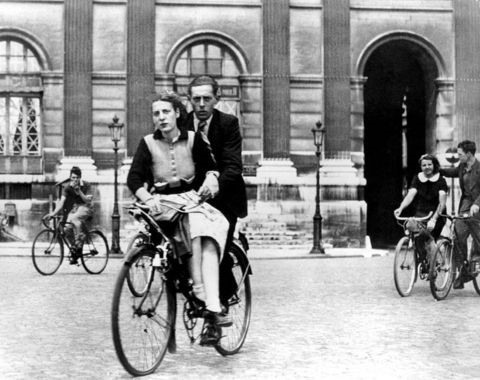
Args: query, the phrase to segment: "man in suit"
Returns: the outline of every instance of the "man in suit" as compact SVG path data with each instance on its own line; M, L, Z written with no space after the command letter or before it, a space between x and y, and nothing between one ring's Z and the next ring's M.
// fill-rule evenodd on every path
M225 253L232 241L237 219L247 216L247 204L245 184L242 175L242 158L241 154L242 144L238 120L235 116L224 113L214 108L219 99L218 91L219 87L215 79L209 76L203 75L193 79L188 88L189 99L194 111L188 115L187 125L190 130L200 130L209 141L219 170L218 184L219 188L218 194L208 202L221 211L230 223ZM220 265L220 295L223 302L231 296L236 285L231 271L232 263L229 255L225 255ZM207 194L213 187L205 186L200 189L201 195L208 196L213 194Z
M464 140L457 145L458 150L459 164L456 168L442 168L441 173L448 177L459 177L459 181L462 194L460 200L458 214L471 216L471 219L455 221L455 230L457 238L456 244L457 250L456 255L456 262L457 268L460 268L460 273L454 283L454 289L461 289L464 287L463 283L471 279L467 274L463 265L464 261L467 256L467 239L470 234L473 239L471 262L478 266L480 262L480 162L475 158L476 148L475 141Z

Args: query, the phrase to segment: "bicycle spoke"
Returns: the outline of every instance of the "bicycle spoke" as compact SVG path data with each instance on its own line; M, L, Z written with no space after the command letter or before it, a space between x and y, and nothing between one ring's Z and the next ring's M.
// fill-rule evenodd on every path
M413 245L408 237L402 237L398 243L395 250L394 269L394 278L395 286L400 296L404 297L410 295L412 291L416 278L417 269L416 266L416 253Z
M115 349L124 368L131 374L135 376L145 375L153 372L160 364L166 352L174 323L175 311L170 300L171 295L161 274L153 272L148 278L142 295L138 296L131 291L129 280L132 268L140 268L135 263L150 262L154 254L147 251L146 253L140 252L130 260L134 263L130 266L125 264L122 268L115 287L114 300L112 307L112 324ZM150 271L151 267L144 266L144 269Z
M55 231L46 229L40 232L35 238L32 247L32 258L34 266L39 273L43 275L52 275L57 271L63 259L63 246L59 240Z
M429 274L430 280L430 287L433 297L438 300L441 300L447 297L452 285L454 276L454 271L452 251L453 248L449 241L443 241L439 243L433 259Z
M104 270L106 266L108 261L109 255L108 245L106 239L100 231L90 231L88 233L83 246L82 253L81 257L82 263L87 272L91 274L100 274Z
M231 298L231 302L229 302L228 312L232 319L233 324L229 327L221 327L221 337L216 347L217 351L223 355L232 355L239 351L245 340L249 325L250 319L251 292L250 287L250 279L248 275L248 260L238 248L232 245L231 249L228 253L232 258L234 263L232 271L237 284L237 289L235 293Z

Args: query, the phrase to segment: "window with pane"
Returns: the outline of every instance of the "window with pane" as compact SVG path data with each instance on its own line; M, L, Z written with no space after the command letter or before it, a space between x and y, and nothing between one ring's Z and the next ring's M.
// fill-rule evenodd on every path
M227 46L209 41L201 41L193 44L187 47L182 51L174 65L174 72L176 75L176 90L182 95L186 95L188 84L195 76L202 75L209 75L215 78L219 83L221 99L217 104L216 108L224 112L240 117L240 105L238 76L240 75L240 70L230 50ZM187 110L190 110L190 106L187 101Z
M40 146L41 112L41 95L38 84L41 80L39 74L41 70L41 66L37 56L27 45L15 40L4 39L0 41L0 155L7 156L37 156L41 154Z
M40 117L40 98L12 96L0 96L0 155L40 155L40 138L39 133Z
M2 40L0 43L0 73L14 73L39 72L41 69L38 59L32 50L20 42L13 40Z
M198 75L207 74L216 77L220 77L225 76L230 77L239 75L239 70L232 56L225 47L210 43L200 43L189 47L182 53L176 63L174 71L176 75L194 76Z

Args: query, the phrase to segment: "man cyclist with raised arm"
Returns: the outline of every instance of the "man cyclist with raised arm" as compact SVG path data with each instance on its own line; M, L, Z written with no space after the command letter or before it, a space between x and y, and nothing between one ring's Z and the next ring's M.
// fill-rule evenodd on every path
M475 158L476 148L476 143L467 139L457 144L459 161L459 166L452 168L442 168L441 173L447 177L458 177L462 194L460 200L458 212L459 215L468 215L472 217L463 221L459 219L455 221L455 233L457 241L455 243L456 248L455 257L456 265L459 270L459 274L453 285L455 289L462 289L464 282L471 280L464 267L464 263L467 256L467 239L471 234L473 241L471 262L478 266L480 262L480 162Z
M70 264L77 264L86 234L87 228L87 224L91 219L93 215L92 202L92 195L89 194L91 185L86 181L82 180L82 173L80 168L73 166L70 172L69 183L63 188L61 197L53 211L45 216L45 218L51 218L63 211L63 220L70 224L66 224L65 228L68 236L70 234L70 241L73 243L72 256L70 260ZM72 232L71 225L75 226Z

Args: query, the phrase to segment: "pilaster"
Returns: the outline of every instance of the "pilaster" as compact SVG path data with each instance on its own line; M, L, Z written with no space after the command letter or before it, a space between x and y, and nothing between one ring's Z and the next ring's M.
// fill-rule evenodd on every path
M133 155L141 138L152 131L151 104L148 97L155 92L155 0L129 0L127 3L127 87L127 112L126 118L127 136L127 153L130 157Z
M435 82L437 96L436 101L436 136L435 138L437 142L436 150L439 157L443 160L446 150L455 145L454 116L455 102L454 81L450 79L437 79ZM448 165L446 161L441 163Z
M350 151L350 140L345 137L350 136L350 20L350 0L323 0L324 49L324 116L324 124L327 130L325 148L328 154L335 156L337 152Z
M92 70L92 51L93 47L92 40L93 8L93 0L64 0L65 29L64 88L64 142L65 156L91 156L92 152L92 80L91 76Z
M365 77L353 77L350 82L351 94L351 112L350 116L351 132L351 157L353 162L358 165L363 167L364 163L364 88L367 78Z
M259 162L260 166L257 170L257 177L263 179L279 183L284 181L289 177L296 177L296 171L290 158L290 62L289 39L290 33L289 0L263 0L263 7L263 132L263 153L264 159Z

